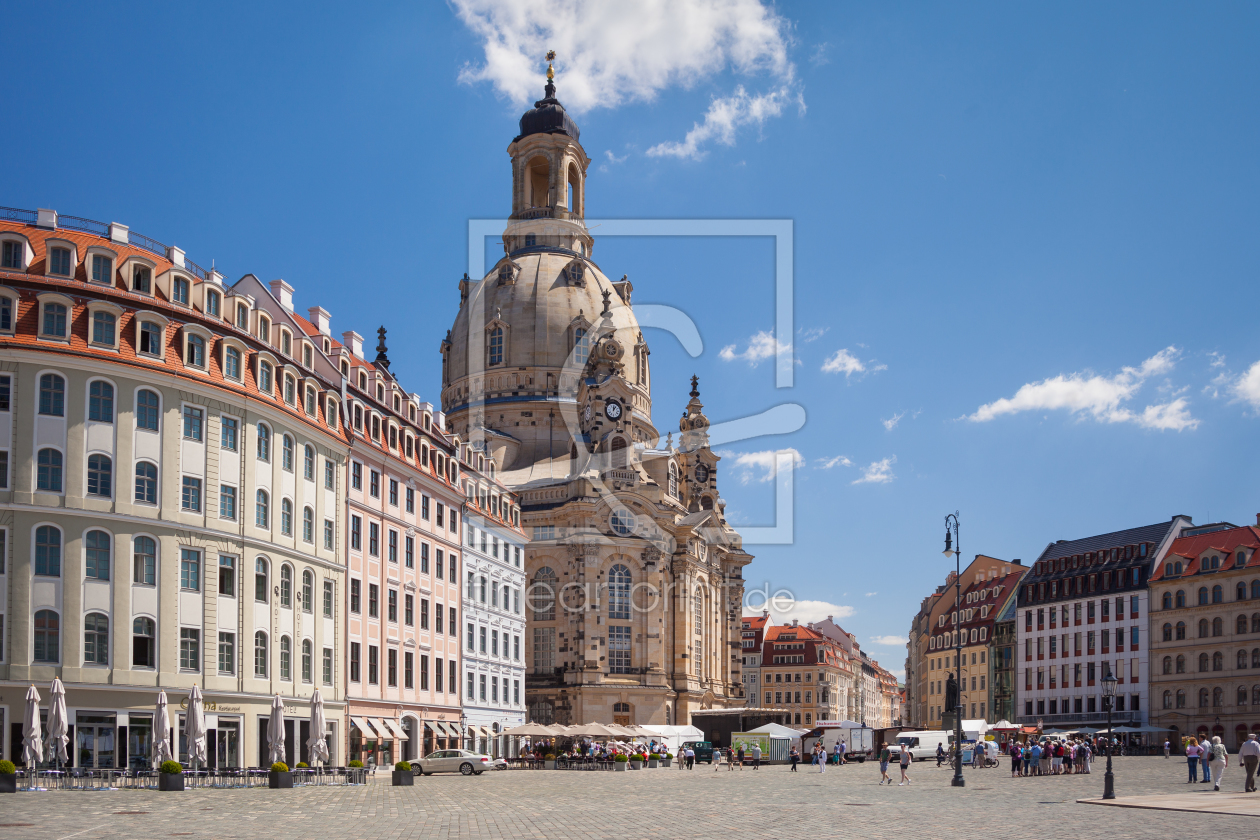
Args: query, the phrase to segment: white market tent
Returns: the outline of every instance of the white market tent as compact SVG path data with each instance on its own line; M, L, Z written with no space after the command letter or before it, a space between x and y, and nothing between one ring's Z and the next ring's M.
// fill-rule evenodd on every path
M810 730L800 730L775 723L768 723L764 725L747 731L751 733L767 733L771 739L791 741L789 746L801 747L801 737Z
M683 726L649 725L644 724L637 727L647 732L642 733L649 738L654 737L659 741L666 743L669 752L676 755L684 742L705 740L704 732L696 726L690 725ZM654 735L647 735L648 731Z
M972 720L964 719L962 722L963 735L965 740L980 740L989 731L990 726L985 719L976 719Z

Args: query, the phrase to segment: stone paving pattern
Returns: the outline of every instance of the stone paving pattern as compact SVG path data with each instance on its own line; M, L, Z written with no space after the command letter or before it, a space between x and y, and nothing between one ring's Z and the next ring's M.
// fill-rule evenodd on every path
M1104 779L1100 762L1089 775L1012 779L1005 760L999 769L966 769L967 787L950 787L951 771L932 762L914 764L910 786L879 786L877 764L854 764L820 773L806 765L793 775L786 766L715 772L705 764L690 772L675 768L624 772L526 771L487 772L479 777L440 775L418 778L413 788L393 788L384 772L367 786L298 788L287 792L258 789L189 791L46 792L0 795L0 838L7 840L164 840L177 837L270 840L289 838L472 840L605 840L638 840L642 838L799 838L803 837L938 838L981 835L1008 838L1169 838L1188 814L1080 804L1075 800L1100 796ZM1126 757L1115 760L1119 796L1168 794L1213 797L1208 785L1187 786L1184 759ZM1259 824L1250 816L1208 814L1192 815L1195 836L1233 836ZM1233 766L1225 774L1227 790L1240 792L1244 775Z

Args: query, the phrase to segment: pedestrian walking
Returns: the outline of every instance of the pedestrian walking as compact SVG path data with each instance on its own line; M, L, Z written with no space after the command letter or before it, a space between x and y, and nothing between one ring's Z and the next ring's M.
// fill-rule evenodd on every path
M685 748L686 768L690 770L694 769L695 755L694 749L690 747Z
M714 748L713 753L713 759L711 762L716 773L722 765L724 758L724 751L719 748Z
M761 749L758 743L754 743L752 746L753 764L755 770L759 770L761 757Z
M726 751L726 761L728 772L734 770L735 760L735 754L733 748L728 747Z
M742 771L744 762L745 753L743 744L741 743L738 748L737 753L737 759L740 771Z
M899 786L907 784L911 782L910 778L907 774L907 772L911 758L911 753L908 746L903 745L900 751L899 760L901 779Z
M834 755L834 762L838 767L842 762L842 756L840 744L838 741L837 743L833 745Z
M1011 764L1011 772L1012 778L1019 777L1022 763L1022 752L1018 743L1012 740L1009 746L1009 753ZM941 764L942 752L938 744L938 768Z
M827 760L827 754L825 748L820 741L816 746L817 754L817 761L819 773L824 773L825 771Z
M1185 754L1187 759L1188 773L1189 778L1187 783L1195 783L1197 779L1199 763L1199 746L1196 738L1190 737L1186 743Z
M890 786L892 783L887 771L890 758L890 749L886 743L881 743L878 755L881 774L881 778L879 784L883 785L886 781Z
M1201 770L1203 777L1202 781L1206 784L1212 782L1210 765L1211 757L1211 744L1206 737L1200 744L1200 752Z
M1170 758L1171 749L1171 745L1170 741L1166 739L1164 743L1164 754L1166 759Z
M1214 783L1214 790L1219 792L1224 770L1228 764L1228 755L1227 750L1219 736L1213 736L1209 752L1210 758L1210 766Z
M800 755L796 747L792 746L789 757L791 766L790 768L790 772L797 772L797 765L800 759Z
M943 744L938 742L936 753L937 767L939 768L942 764L945 758L946 753Z
M841 740L839 744L839 755L840 759L839 763L842 765L847 763L845 756L847 749L847 742Z
M1245 742L1240 746L1238 755L1246 771L1245 792L1256 792L1255 776L1257 768L1260 763L1260 742L1257 742L1255 733L1249 733Z

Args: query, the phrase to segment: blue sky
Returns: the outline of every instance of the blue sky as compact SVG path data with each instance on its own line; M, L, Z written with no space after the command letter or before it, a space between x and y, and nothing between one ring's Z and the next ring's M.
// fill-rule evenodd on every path
M294 284L299 310L318 304L332 311L334 332L390 327L394 367L409 387L437 401L439 344L458 306L457 280L466 269L466 220L506 215L511 181L505 150L527 101L542 95L542 50L556 48L559 96L575 113L590 157L588 216L612 218L790 218L795 224L795 335L774 337L773 246L768 239L597 239L594 255L606 274L634 281L636 302L671 303L694 318L706 346L694 360L667 334L651 333L656 422L665 431L681 411L693 372L715 423L798 402L809 416L800 432L730 444L722 492L736 521L769 525L774 508L762 452L791 447L798 455L793 546L756 546L748 578L797 591L805 619L834 612L884 664L899 670L905 652L897 646L921 597L943 579L942 516L960 510L964 551L1032 560L1049 541L1155 522L1179 513L1246 524L1260 508L1251 471L1260 438L1260 338L1253 324L1257 303L1257 10L1250 5L942 4L759 4L750 0L648 4L620 18L603 6L528 3L463 0L449 4L308 2L299 12L256 3L94 5L18 4L7 10L9 119L0 147L8 164L0 203L124 223L236 278L248 272ZM794 388L775 389L773 361L756 354L788 341L797 361Z

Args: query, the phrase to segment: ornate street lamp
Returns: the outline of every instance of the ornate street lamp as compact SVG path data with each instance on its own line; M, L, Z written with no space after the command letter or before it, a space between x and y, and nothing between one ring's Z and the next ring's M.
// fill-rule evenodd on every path
M1114 735L1112 731L1112 713L1116 691L1117 679L1109 669L1102 679L1103 685L1104 703L1107 713L1107 728L1108 732L1107 749L1107 764L1104 779L1104 800L1115 799L1114 782L1112 767L1112 758Z
M960 540L958 536L959 520L956 512L945 517L946 530L944 555L948 558L953 557L956 561L955 592L956 596L954 629L955 639L955 656L956 680L952 698L947 694L947 710L955 714L955 773L951 783L955 787L965 787L965 781L962 771L962 736L961 715L962 711L961 692L961 663L962 637L959 629L960 609L961 604L960 597Z
M466 731L468 718L462 711L459 719L461 736L461 747L467 743L467 735Z

